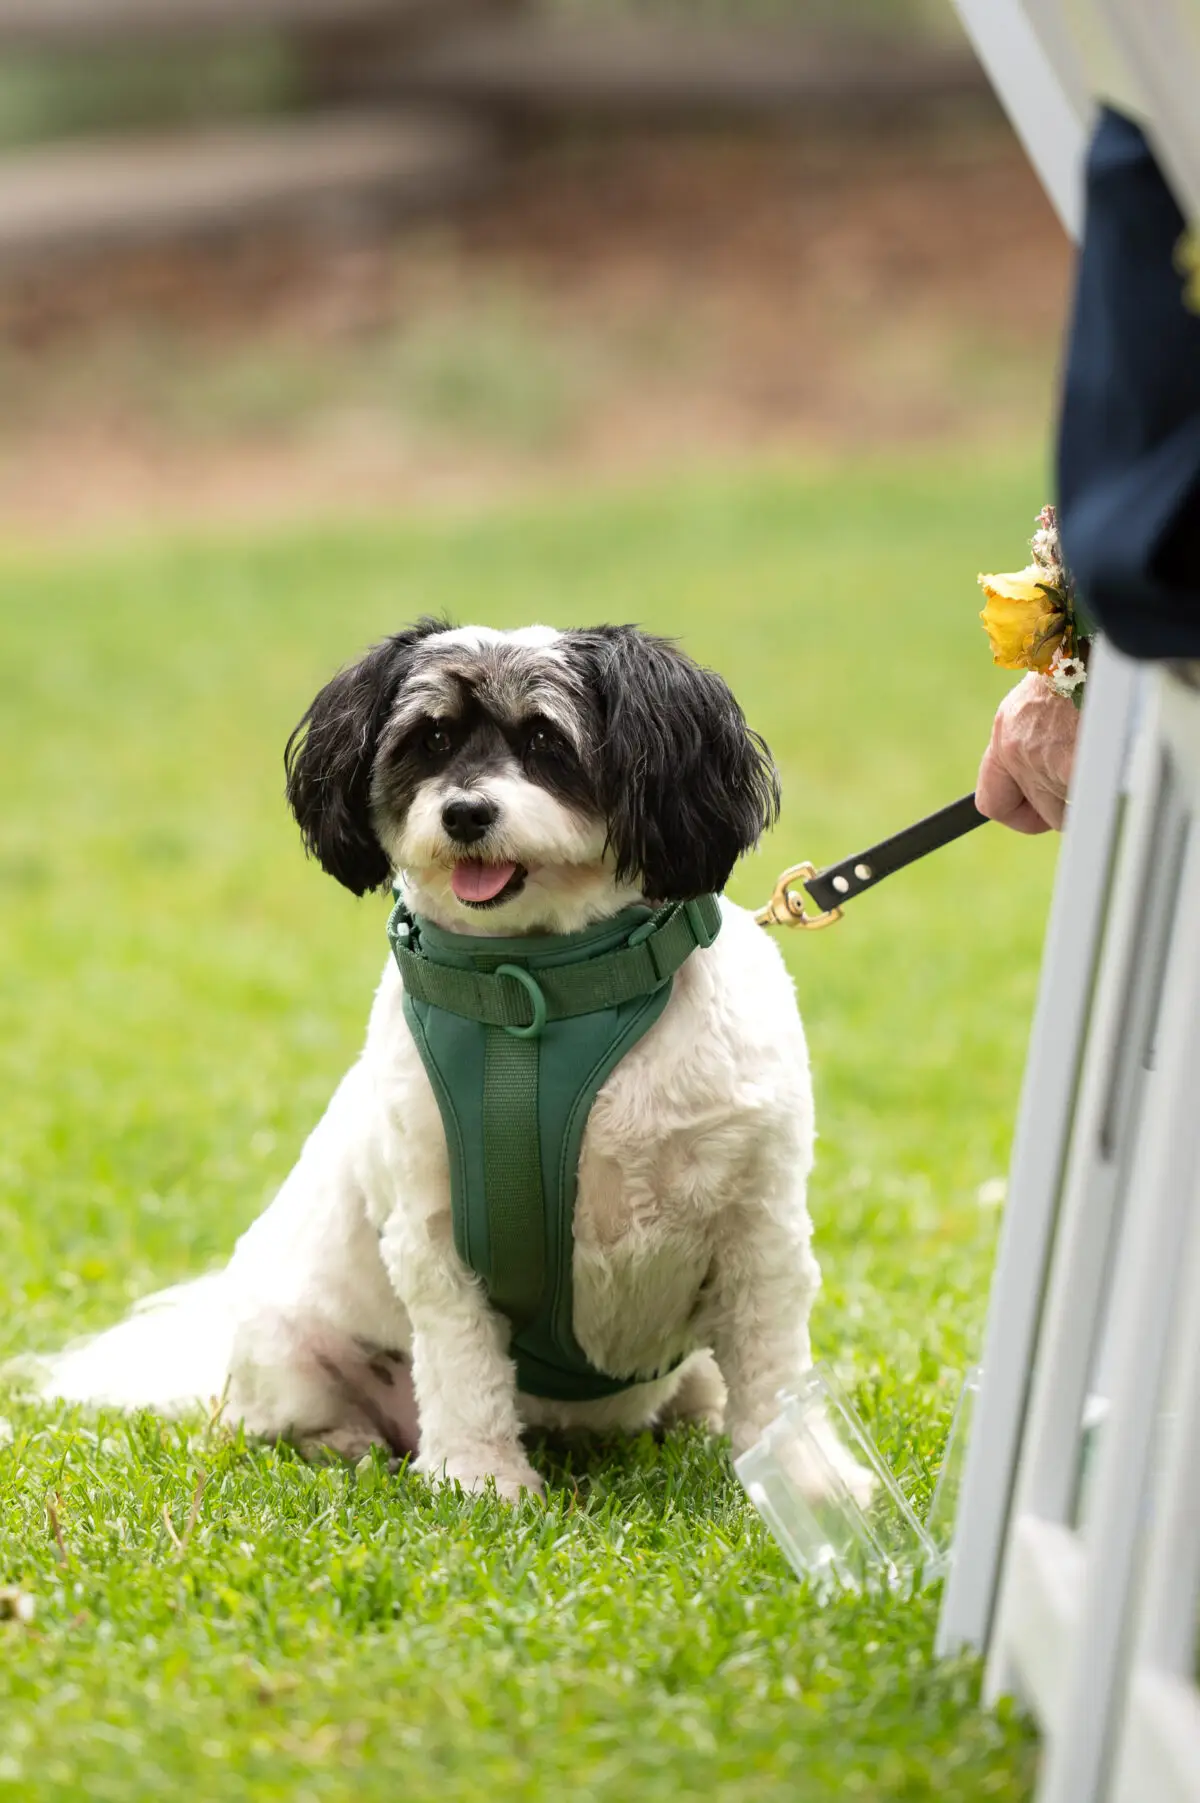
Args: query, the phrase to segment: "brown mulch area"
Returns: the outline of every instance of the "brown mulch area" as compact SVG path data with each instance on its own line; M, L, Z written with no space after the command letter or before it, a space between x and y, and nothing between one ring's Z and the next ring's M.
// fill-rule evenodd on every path
M246 243L47 270L0 289L0 374L9 402L0 421L0 528L40 534L145 523L437 504L577 480L634 478L649 470L764 453L819 453L1041 432L1047 420L1069 277L1069 247L1019 149L1000 123L979 119L871 137L792 134L562 141L517 153L488 193L450 218L312 239Z

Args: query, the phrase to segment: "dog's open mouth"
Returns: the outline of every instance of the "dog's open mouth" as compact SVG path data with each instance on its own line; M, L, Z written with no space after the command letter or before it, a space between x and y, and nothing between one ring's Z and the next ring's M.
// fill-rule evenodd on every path
M455 897L464 904L477 908L485 908L497 905L521 892L528 874L526 867L514 862L501 862L491 863L480 860L459 860L452 869L451 886Z

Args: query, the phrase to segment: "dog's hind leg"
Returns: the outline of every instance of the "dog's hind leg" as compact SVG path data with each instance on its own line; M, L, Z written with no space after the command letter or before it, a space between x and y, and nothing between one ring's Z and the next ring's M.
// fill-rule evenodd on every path
M258 1437L288 1440L308 1455L322 1447L354 1460L376 1445L398 1458L414 1455L418 1450L419 1426L410 1362L405 1354L360 1341L316 1320L264 1310L241 1321L235 1336L229 1389L224 1412L229 1419L242 1419L248 1431Z

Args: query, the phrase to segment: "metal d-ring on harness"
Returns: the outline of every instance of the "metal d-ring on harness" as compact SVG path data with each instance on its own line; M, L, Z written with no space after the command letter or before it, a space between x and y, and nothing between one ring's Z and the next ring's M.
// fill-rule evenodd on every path
M842 919L843 904L915 861L984 824L986 817L977 809L973 792L865 851L819 871L808 861L788 867L778 878L771 899L754 915L759 926L786 926L818 931ZM817 905L819 912L812 915L805 910L805 895ZM797 893L797 883L805 894Z

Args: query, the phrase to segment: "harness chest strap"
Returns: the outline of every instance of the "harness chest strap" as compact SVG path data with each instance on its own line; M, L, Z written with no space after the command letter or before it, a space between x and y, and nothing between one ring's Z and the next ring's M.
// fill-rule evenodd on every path
M637 908L581 934L496 941L444 933L397 904L387 928L405 988L404 1011L437 1097L447 1141L455 1244L465 1263L483 1278L491 1302L511 1320L519 1386L528 1393L570 1401L613 1394L640 1379L603 1374L590 1365L574 1337L572 1279L573 1225L580 1145L590 1108L608 1075L660 1016L670 996L674 975L694 950L711 945L720 927L719 904L713 895L659 909Z
M536 964L536 977L525 962L507 961L486 949L489 942L453 936L472 949L477 967L469 968L431 961L420 948L419 926L398 904L387 929L407 995L482 1024L537 1038L547 1023L610 1009L652 993L669 981L694 949L712 944L720 927L717 898L709 895L644 915L618 949L561 965ZM542 936L517 943L538 955L586 935Z

